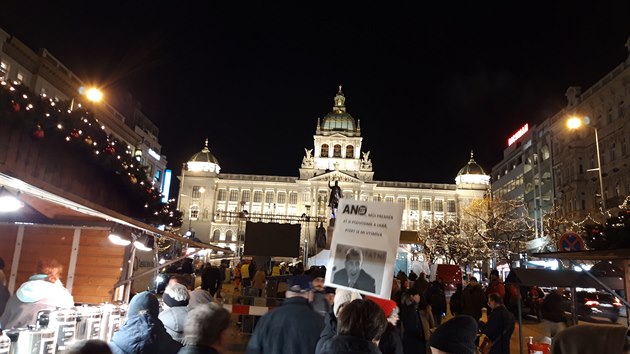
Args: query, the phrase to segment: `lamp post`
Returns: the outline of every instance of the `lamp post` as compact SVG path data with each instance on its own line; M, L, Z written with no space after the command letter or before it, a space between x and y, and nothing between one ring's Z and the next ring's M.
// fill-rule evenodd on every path
M595 140L597 159L597 167L599 182L601 203L602 213L602 226L606 225L606 202L604 193L602 173L600 151L599 147L598 130L596 126L591 126L595 132ZM567 127L572 130L577 129L583 125L587 125L590 123L590 119L587 117L579 118L581 117L572 117L567 120Z

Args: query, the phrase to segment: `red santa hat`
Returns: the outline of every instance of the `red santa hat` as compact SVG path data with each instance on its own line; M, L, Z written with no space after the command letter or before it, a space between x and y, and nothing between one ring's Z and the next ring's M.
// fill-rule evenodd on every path
M397 303L394 301L389 299L385 299L372 296L366 296L366 300L369 300L374 302L379 305L382 309L383 310L386 317L389 317L394 309L397 308Z

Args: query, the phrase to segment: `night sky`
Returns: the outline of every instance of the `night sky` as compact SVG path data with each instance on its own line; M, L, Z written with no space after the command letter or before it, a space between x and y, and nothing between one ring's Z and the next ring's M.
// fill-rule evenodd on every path
M496 2L414 2L303 2L227 2L218 6L211 1L108 1L100 2L3 0L0 11L0 27L34 49L46 48L86 83L94 82L103 86L109 102L128 92L142 102L143 110L160 129L159 139L170 168L179 173L182 163L202 148L206 136L225 173L237 173L296 176L306 147L312 148L317 119L330 112L338 85L343 85L348 112L361 121L364 152L369 150L377 180L453 183L457 172L468 160L470 150L475 150L475 159L488 171L501 160L507 137L525 123L536 124L565 106L564 92L571 84L587 88L628 57L625 42L630 35L630 1L596 1Z

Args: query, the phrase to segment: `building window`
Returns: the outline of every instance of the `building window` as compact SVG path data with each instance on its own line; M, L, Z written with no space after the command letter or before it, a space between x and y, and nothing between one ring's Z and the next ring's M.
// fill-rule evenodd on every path
M581 200L581 208L582 210L586 210L586 204L585 200Z
M337 144L335 146L334 144L333 157L341 157L341 145Z
M229 200L230 202L234 202L238 201L238 190L231 190L230 193Z
M18 72L16 76L16 81L20 83L23 83L24 79L24 75L23 74Z
M388 196L386 196L385 199L385 203L394 203L394 197Z
M212 242L219 242L220 240L220 231L218 230L214 230L212 240Z
M437 212L443 212L443 200L437 199L434 202L434 210Z
M217 200L220 201L225 201L227 196L227 191L225 189L221 189L218 191L218 195Z
M353 191L344 191L343 194L343 198L350 199L354 199L354 195Z
M250 201L250 192L249 190L246 190L242 191L242 202L244 202L246 203Z
M286 193L284 192L278 192L277 197L277 203L280 204L285 204L286 202Z
M8 65L7 63L0 61L0 79L4 79L5 80L7 79Z
M381 200L381 196L379 195L374 195L372 200L376 202L380 202Z
M310 201L310 192L303 192L302 197L302 201L305 203L309 203Z
M274 197L274 192L270 191L267 191L265 194L265 203L269 203L267 204L273 203Z
M200 198L201 193L200 190L200 186L193 186L192 191L192 197L193 199L197 199Z
M321 147L321 157L328 157L329 155L329 146L327 144L323 144Z
M418 199L414 198L411 198L409 202L409 209L415 211L417 211L419 206L419 202Z
M298 193L296 192L290 192L289 195L289 204L293 205L297 204L298 197Z
M256 203L261 203L262 201L262 191L255 191L254 193L253 202Z
M613 111L612 107L610 108L609 108L607 116L607 123L612 123L613 119Z
M616 144L614 143L612 143L610 150L610 155L611 161L614 161L616 157Z
M348 158L354 158L354 149L353 145L348 145L346 148L346 152L345 157Z
M448 200L447 203L447 212L451 213L455 213L456 211L456 205L455 200Z
M190 220L197 220L199 215L199 206L193 205L190 210Z
M431 200L429 199L423 199L422 202L422 211L431 211Z
M406 204L406 198L401 197L400 196L397 200L398 203L403 205L404 207Z
M209 210L206 208L205 207L202 213L202 219L207 220L209 217Z
M236 241L236 238L232 230L228 230L227 232L226 230L226 240L229 241Z

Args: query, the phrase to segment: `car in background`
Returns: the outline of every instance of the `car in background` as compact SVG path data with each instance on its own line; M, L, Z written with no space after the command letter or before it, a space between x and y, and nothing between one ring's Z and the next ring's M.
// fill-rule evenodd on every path
M616 323L620 315L622 304L618 297L614 296L607 292L599 291L595 292L583 291L576 291L577 305L577 309L578 315L581 319L588 320L594 317L605 318L609 319L611 322ZM563 305L563 309L567 312L571 313L571 293L565 291Z

